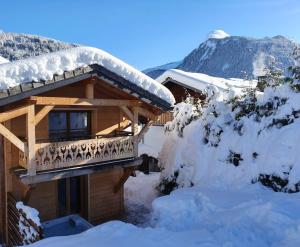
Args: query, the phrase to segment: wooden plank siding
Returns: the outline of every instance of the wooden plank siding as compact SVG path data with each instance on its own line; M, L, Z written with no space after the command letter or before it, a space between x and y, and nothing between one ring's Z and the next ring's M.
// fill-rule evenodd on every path
M27 204L32 207L36 208L39 212L40 217L41 221L45 221L53 219L57 217L57 191L58 193L57 185L57 181L55 180L56 181L52 181L40 183L36 185L32 192L29 200Z
M123 168L117 168L102 172L98 172L90 175L90 186L89 190L90 196L90 215L89 219L92 224L97 224L109 220L118 218L123 211L124 207L123 202L123 188L115 193L114 188L117 184L121 178L123 174Z

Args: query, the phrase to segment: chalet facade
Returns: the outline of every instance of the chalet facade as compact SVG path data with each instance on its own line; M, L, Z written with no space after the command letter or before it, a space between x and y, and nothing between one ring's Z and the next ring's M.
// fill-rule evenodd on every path
M15 239L18 231L15 216L10 202L12 198L38 210L42 222L72 214L78 214L92 224L96 224L119 217L124 208L123 191L124 183L134 169L142 163L138 155L138 142L156 117L170 109L173 102L172 94L164 87L131 67L99 50L87 48L72 48L67 55L64 51L52 54L0 65L0 85L8 83L11 87L0 90L0 225L1 239L10 246L21 243ZM61 68L57 71L50 70L45 78L40 78L41 71L32 72L31 68L38 68L63 60L73 59L71 69ZM90 51L97 58L89 59L85 64L77 61L90 55ZM14 77L13 71L19 71L24 76ZM148 89L156 87L157 93ZM14 79L11 83L10 76Z
M179 103L184 101L189 96L196 98L202 99L205 97L203 91L207 85L201 85L201 82L197 79L190 76L186 76L191 74L193 73L188 73L180 70L174 69L167 71L159 77L157 79L158 83L159 82L170 90L174 96L176 103Z

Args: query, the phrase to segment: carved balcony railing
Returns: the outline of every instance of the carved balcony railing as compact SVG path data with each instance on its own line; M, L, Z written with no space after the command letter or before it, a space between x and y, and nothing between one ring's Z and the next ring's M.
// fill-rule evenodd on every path
M129 158L134 157L136 152L135 153L134 137L132 136L120 137L104 138L72 141L58 142L42 143L36 144L36 171L40 171L63 168L85 165L85 164L98 163ZM24 153L20 153L19 159L20 165L26 168L28 162L26 156L25 158Z

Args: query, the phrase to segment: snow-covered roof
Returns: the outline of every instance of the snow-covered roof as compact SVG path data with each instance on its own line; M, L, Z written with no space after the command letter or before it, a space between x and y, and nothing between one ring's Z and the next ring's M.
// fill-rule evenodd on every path
M0 64L7 63L10 61L0 56Z
M106 52L96 48L88 47L77 47L56 52L28 58L0 65L0 89L5 89L34 81L34 82L51 80L54 75L61 75L66 71L70 71L91 65L99 65L121 77L152 94L171 105L175 102L173 95L168 89L156 81L129 65Z
M172 69L165 72L155 80L163 84L170 79L197 91L202 91L208 86L216 86L219 90L223 91L233 87L233 88L238 89L242 89L247 87L251 87L256 85L256 81L249 81L241 79L235 78L226 79L218 77L215 77L200 73L195 73L187 72L180 70L176 69Z

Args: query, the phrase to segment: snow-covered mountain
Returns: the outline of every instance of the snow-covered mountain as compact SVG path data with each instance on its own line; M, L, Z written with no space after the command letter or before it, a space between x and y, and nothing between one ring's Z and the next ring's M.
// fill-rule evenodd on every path
M36 35L22 34L14 33L0 32L0 56L11 61L18 60L27 57L40 55L40 54L52 52L68 48L78 46L74 44L70 44L56 40L42 37Z
M176 68L184 61L179 61L177 62L173 62L163 65L147 69L142 72L146 73L149 76L153 78L156 78L163 74L165 71Z
M162 74L166 70L176 68L189 72L196 72L224 78L246 78L244 77L254 78L264 73L264 68L268 68L272 65L284 70L290 66L294 65L293 53L295 49L300 47L299 44L282 36L268 37L259 39L237 36L230 36L222 30L217 30L212 32L208 36L208 38L189 54L180 62L176 63L169 63L169 64L145 70L144 72L155 78Z

